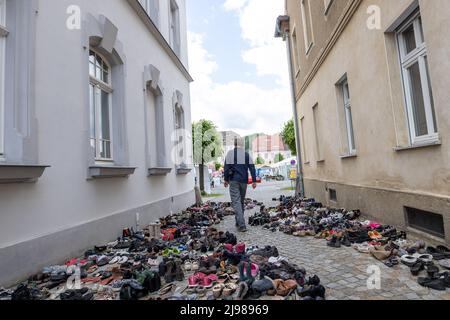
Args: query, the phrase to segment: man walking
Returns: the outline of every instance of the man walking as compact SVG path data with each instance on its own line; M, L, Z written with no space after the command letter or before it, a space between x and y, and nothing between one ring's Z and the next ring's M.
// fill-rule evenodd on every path
M252 178L252 186L255 190L257 186L256 181L256 171L255 166L251 157L244 149L244 144L242 139L238 138L235 141L235 149L230 151L227 155L225 160L224 177L225 182L224 184L225 188L230 187L230 194L232 205L236 215L236 226L240 232L247 232L244 214L245 210L245 201L248 183L249 171L250 171Z

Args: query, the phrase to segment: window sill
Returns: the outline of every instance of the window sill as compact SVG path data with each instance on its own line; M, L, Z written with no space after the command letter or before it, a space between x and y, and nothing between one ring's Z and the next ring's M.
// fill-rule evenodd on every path
M95 179L116 178L126 178L133 174L135 174L134 173L136 169L135 167L126 167L106 166L93 166L89 168L89 175L91 179Z
M343 155L339 157L342 159L342 160L356 158L358 157L357 154L349 154L347 155Z
M2 25L0 25L0 37L7 37L9 34L8 28L7 30L6 27Z
M172 170L172 168L162 167L156 167L154 168L149 168L148 171L148 176L164 176L170 174Z
M321 163L325 163L325 159L319 159L321 160L317 160L316 163L323 164Z
M310 161L306 161L308 162L304 162L304 165L310 165L311 164Z
M414 144L409 146L402 146L396 147L395 146L394 151L399 152L403 151L420 149L424 148L441 146L442 144L440 140L437 141L433 142L431 142Z
M192 170L192 168L182 167L178 167L176 170L177 175L185 175L189 174Z
M50 166L36 165L24 165L4 164L0 164L0 184L19 183L32 183L37 181L43 174L46 168Z

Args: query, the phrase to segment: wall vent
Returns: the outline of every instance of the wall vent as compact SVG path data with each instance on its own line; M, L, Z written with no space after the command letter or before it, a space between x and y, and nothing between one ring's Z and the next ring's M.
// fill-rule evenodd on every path
M445 235L444 220L442 215L414 208L405 207L407 219L407 224L411 227L438 237L445 239Z

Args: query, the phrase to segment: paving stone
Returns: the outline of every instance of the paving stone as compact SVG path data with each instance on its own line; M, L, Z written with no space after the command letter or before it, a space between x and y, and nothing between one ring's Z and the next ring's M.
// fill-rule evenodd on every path
M263 247L268 244L276 245L281 255L288 257L291 262L303 267L307 270L308 275L317 274L322 280L323 285L327 288L327 300L347 299L354 300L404 300L409 299L438 300L436 299L450 300L450 290L439 292L421 287L417 282L417 278L412 276L407 266L401 265L389 269L370 255L360 253L352 248L343 248L337 249L326 247L326 240L309 237L305 238L298 238L277 232L273 233L260 227L249 227L249 232L245 234L237 234L240 241L245 239L246 243ZM372 265L380 267L382 274L382 290L368 290L366 282L370 276L367 272L367 268ZM270 200L283 193L279 190L259 192L249 191L248 197L261 201L268 205L276 204ZM220 229L235 232L234 217L227 217L221 225ZM214 201L229 201L229 197L225 196ZM254 212L246 212L247 217Z

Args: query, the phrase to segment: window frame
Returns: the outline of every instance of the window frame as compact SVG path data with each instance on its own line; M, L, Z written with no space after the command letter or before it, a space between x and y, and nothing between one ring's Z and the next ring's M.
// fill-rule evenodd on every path
M306 143L305 130L305 118L304 116L300 118L300 129L301 137L300 137L302 144L304 164L310 164L310 160L309 160L307 147Z
M176 161L178 166L186 165L186 159L187 161L186 152L186 144L185 129L186 127L184 110L183 106L176 102L175 107L174 114L174 122L175 132L178 133L176 139L177 137L176 144ZM179 155L182 151L182 156Z
M407 119L409 130L409 136L411 145L415 145L429 143L433 143L439 141L439 135L432 94L431 85L427 63L428 56L426 43L423 32L423 27L420 21L421 15L419 9L405 20L397 30L396 35L402 79L402 83L406 107ZM412 88L412 83L409 69L417 63L419 67L420 78L428 134L419 136L416 130L413 95ZM413 26L416 45L415 49L408 53L407 52L405 39L403 34L410 26Z
M169 0L169 31L170 43L172 48L175 53L179 56L181 55L181 32L180 17L179 6L176 0Z
M89 58L89 64L91 65L90 56L91 58L91 52L100 58L103 64L107 66L109 71L107 75L108 78L106 83L103 79L99 79L91 74L91 70L89 70L89 109L90 107L89 116L92 117L92 107L94 107L94 133L95 137L90 136L92 128L90 126L89 133L90 143L95 151L95 161L98 163L109 163L114 162L113 124L112 111L112 95L114 91L111 83L112 81L112 69L111 65L105 57L90 47ZM100 139L101 134L100 130L102 118L101 115L102 104L101 95L102 91L108 95L109 122L110 140ZM110 158L104 157L101 156L103 146L101 144L106 141L110 143ZM93 98L91 95L91 86L93 89ZM103 67L101 70L103 75ZM94 106L90 105L94 102ZM91 121L89 125L91 126Z
M344 78L340 84L342 92L345 119L347 138L347 142L349 153L349 155L356 155L357 153L356 141L354 133L353 117L350 91L349 87L348 78Z
M301 13L303 28L304 36L305 48L305 52L306 56L308 56L311 50L314 45L314 41L313 30L311 13L310 2L309 0L300 0L301 2ZM308 28L307 26L308 22L310 26L311 38L312 39L309 39ZM305 3L305 1L308 1L308 12L306 12ZM307 20L307 16L308 14L308 18Z
M327 16L334 2L334 0L324 0L324 7L325 7L324 11L324 15Z
M140 3L146 12L147 14L151 19L154 24L159 27L160 13L160 7L159 0L139 0ZM151 10L154 9L156 10Z
M313 121L314 129L314 135L316 147L316 162L323 162L324 160L322 146L322 140L320 124L319 109L319 105L317 102L312 108Z
M292 53L294 61L295 75L297 77L300 71L300 56L299 52L298 43L297 33L296 26L294 26L293 29L291 36Z
M0 159L4 157L5 153L4 147L5 143L5 79L6 57L6 40L8 35L8 31L6 27L6 0L0 0Z

